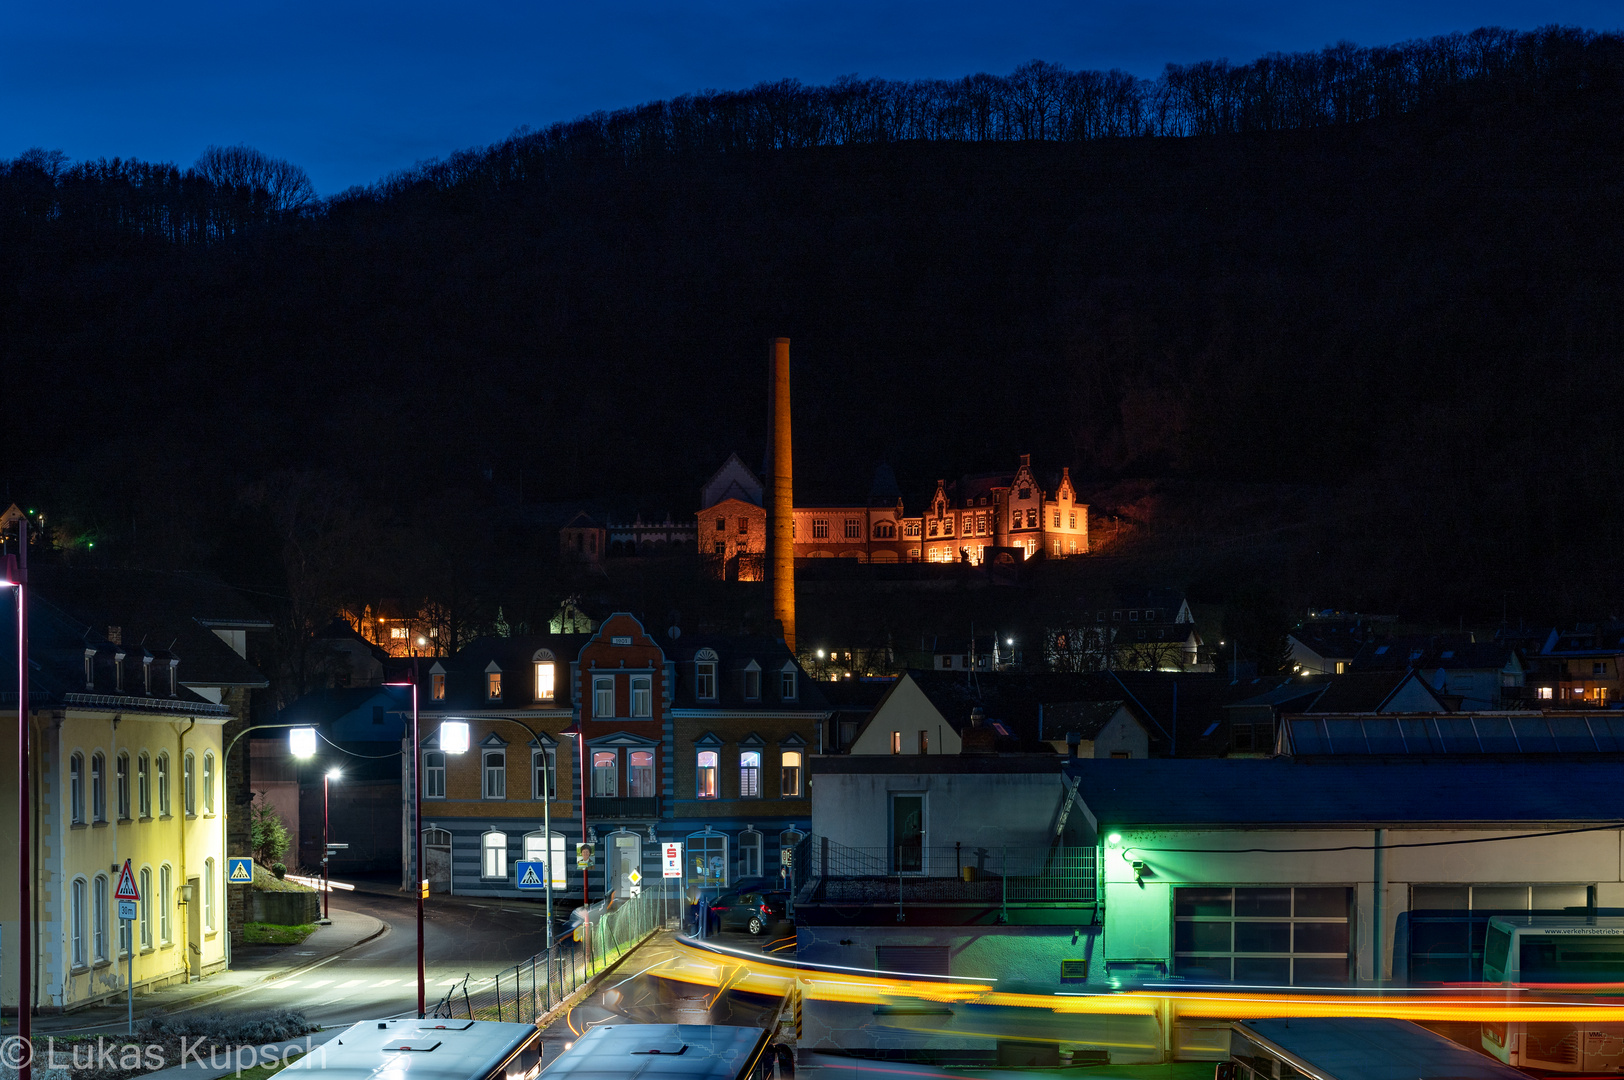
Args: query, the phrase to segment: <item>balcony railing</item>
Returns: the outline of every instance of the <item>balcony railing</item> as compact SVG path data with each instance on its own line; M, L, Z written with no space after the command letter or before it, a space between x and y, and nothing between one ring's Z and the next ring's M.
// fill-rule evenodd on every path
M799 902L910 904L914 903L1093 904L1098 900L1097 860L1095 847L1012 846L960 843L927 846L903 844L888 848L854 848L815 835L804 838L792 855L792 871Z
M659 801L657 797L587 797L586 802L586 813L589 818L634 819L651 818L659 816Z

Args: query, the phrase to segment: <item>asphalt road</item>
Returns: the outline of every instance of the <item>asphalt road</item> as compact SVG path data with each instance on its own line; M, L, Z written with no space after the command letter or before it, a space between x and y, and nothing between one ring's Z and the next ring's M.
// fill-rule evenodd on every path
M362 1020L416 1013L416 950L415 903L411 899L361 894L334 894L331 906L365 913L386 922L388 929L380 936L311 969L210 1002L207 1008L235 1012L284 1007L302 1010L312 1020L325 1026L345 1025ZM503 907L429 901L425 919L427 1005L431 1009L453 984L472 974L472 985L546 948L545 925L539 905Z

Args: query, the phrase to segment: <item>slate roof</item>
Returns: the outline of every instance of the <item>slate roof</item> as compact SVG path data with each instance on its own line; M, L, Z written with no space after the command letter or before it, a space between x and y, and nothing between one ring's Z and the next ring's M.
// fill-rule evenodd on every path
M472 640L452 657L418 659L420 710L466 710L569 709L572 705L569 665L576 659L586 638L582 635L542 635L483 637ZM532 663L536 650L549 649L556 665L553 701L536 701ZM503 673L501 702L490 702L485 695L486 668L494 662ZM432 669L437 663L446 674L444 700L432 700Z
M87 568L41 565L30 568L31 601L45 597L103 641L109 626L119 626L125 646L143 645L154 654L167 649L179 657L178 675L183 685L260 688L269 684L264 675L214 633L213 629L269 630L273 624L242 594L210 574L186 572Z
M1624 790L1616 763L1458 762L1349 763L1271 758L1218 761L1081 759L1065 763L1066 772L1079 780L1082 799L1103 827L1166 826L1352 825L1366 827L1387 823L1543 825L1624 821Z
M1499 671L1513 661L1514 649L1504 642L1474 642L1468 636L1417 636L1382 638L1366 643L1354 657L1351 669L1353 673L1372 671L1398 671L1410 668L1432 670L1484 670Z
M709 635L684 632L674 641L664 632L650 635L664 652L667 661L674 662L675 680L672 690L672 707L687 709L724 709L758 711L827 711L832 707L820 684L801 671L797 683L797 698L789 701L782 700L776 675L794 658L782 640L764 635L748 636ZM695 656L702 648L716 652L718 668L717 699L701 701L695 697ZM745 670L752 660L761 668L761 701L747 701L743 695L743 679L736 674Z
M1351 660L1371 637L1372 627L1356 621L1308 621L1290 632L1290 636L1322 658L1329 660Z

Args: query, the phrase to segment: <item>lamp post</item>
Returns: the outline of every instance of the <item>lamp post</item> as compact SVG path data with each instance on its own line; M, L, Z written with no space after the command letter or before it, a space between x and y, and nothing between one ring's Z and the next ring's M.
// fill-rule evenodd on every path
M226 746L222 754L222 759L225 775L222 782L228 782L230 756L236 744L249 733L257 730L276 729L303 728L309 726L301 723L273 723L252 725L237 733ZM222 858L229 861L229 834L228 823L231 803L229 799L223 799L221 816ZM225 957L227 970L231 969L232 957L232 943L228 915L225 945Z
M323 922L330 925L330 874L329 867L331 854L330 829L330 781L342 778L342 770L336 767L325 771L323 778L324 825L323 833L324 849L322 862L323 880Z
M22 1055L17 1067L18 1080L31 1080L31 1027L33 950L31 819L31 800L29 766L30 719L29 700L27 616L27 572L28 522L25 516L18 523L18 553L5 559L6 584L15 588L17 618L18 698L18 721L17 744L19 836L18 1033Z

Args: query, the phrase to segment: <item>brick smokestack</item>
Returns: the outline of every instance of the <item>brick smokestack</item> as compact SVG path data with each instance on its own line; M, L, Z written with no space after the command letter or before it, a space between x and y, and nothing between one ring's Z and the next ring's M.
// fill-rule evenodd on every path
M769 397L771 428L768 469L769 499L769 577L772 594L772 613L782 630L784 640L793 655L796 645L794 561L793 538L793 477L789 356L789 338L776 338L771 342Z

